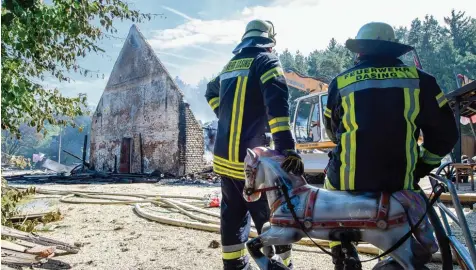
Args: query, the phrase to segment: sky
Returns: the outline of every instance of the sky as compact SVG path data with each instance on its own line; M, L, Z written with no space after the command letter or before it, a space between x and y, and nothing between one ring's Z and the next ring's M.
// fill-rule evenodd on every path
M394 26L410 26L411 21L415 18L423 19L426 14L432 15L443 24L443 16L448 16L452 9L466 11L466 15L476 18L476 11L473 0L407 0L393 1L371 0L238 0L127 0L131 7L145 13L163 14L164 16L137 25L171 75L176 76L190 85L195 85L203 78L209 79L220 71L232 56L231 52L240 40L247 22L253 19L271 20L275 27L277 44L275 49L280 52L287 48L292 52L300 51L305 55L316 49L324 49L332 37L340 43L344 43L346 39L354 37L361 26L367 22L376 21L386 22ZM58 83L55 79L47 77L44 82L46 87L58 87L65 96L74 96L80 93L87 93L88 103L94 107L100 98L132 23L131 21L116 21L115 26L118 30L114 38L108 38L101 41L100 46L107 52L102 55L91 54L79 60L81 66L98 72L99 79L95 74L92 78L73 73L71 83Z

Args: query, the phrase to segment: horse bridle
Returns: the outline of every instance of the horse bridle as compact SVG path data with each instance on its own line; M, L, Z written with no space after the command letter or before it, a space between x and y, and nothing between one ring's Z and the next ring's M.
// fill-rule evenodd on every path
M277 185L271 187L267 187L259 189L255 189L255 183L258 170L258 165L259 167L260 161L258 157L257 159L253 164L249 165L247 165L247 169L245 172L247 174L246 177L249 178L249 187L245 187L244 191L246 195L250 196L255 193L260 193L273 190L277 190L281 189L281 186L277 184ZM249 176L247 171L248 169L251 170L251 174L250 172Z

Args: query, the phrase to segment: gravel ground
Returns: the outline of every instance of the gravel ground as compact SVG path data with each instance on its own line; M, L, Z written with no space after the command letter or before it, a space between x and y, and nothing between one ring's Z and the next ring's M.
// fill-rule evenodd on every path
M208 247L213 240L220 242L219 234L165 225L142 218L135 214L131 206L125 205L109 205L71 204L61 203L55 198L43 198L41 203L35 203L35 207L23 208L29 212L39 212L44 211L45 206L52 210L59 209L64 214L64 219L56 223L58 227L53 231L39 234L72 244L75 243L83 245L79 253L55 258L63 264L53 260L49 269L66 269L70 266L74 269L112 269L116 270L129 269L222 269L221 249ZM168 181L160 184L119 184L97 185L41 185L42 188L62 190L81 190L124 193L191 195L198 196L219 192L219 184L180 185L179 182ZM329 256L325 254L301 252L294 252L293 258L296 269L333 269L333 265ZM169 217L187 218L179 214L172 214L164 209L155 209L163 214L169 213ZM363 269L372 269L375 262L363 263ZM476 223L475 212L468 215L472 219L472 224ZM430 269L441 269L440 265L432 265ZM361 256L363 260L371 257ZM307 248L314 251L318 248Z

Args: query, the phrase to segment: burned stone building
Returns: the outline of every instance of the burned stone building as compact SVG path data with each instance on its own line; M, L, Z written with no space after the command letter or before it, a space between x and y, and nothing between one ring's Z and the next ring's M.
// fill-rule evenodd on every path
M181 175L196 172L202 169L204 164L204 145L203 132L201 126L184 100L184 96L137 27L133 25L122 48L92 119L90 161L96 170L111 171L115 169L120 172L133 173L158 171L175 175Z

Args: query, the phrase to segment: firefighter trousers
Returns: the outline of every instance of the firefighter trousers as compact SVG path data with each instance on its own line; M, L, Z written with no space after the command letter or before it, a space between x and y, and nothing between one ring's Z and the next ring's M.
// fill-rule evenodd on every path
M225 270L232 269L250 269L249 257L245 244L247 242L249 233L251 228L251 219L252 219L259 234L260 234L264 224L269 221L270 211L266 197L264 193L258 201L254 202L246 202L243 197L244 180L236 180L226 177L222 177L221 184L222 195L221 206L221 231L222 253L223 262ZM291 255L291 245L275 246L275 253L279 255L287 266L292 268Z

